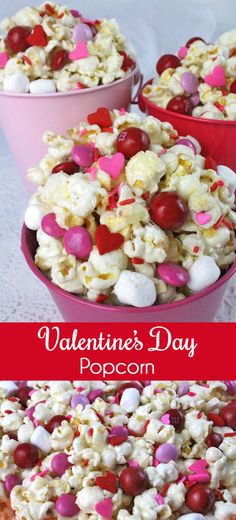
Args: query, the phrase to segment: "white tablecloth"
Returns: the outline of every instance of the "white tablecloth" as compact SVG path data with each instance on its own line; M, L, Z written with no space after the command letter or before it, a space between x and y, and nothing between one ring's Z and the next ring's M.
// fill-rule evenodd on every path
M194 35L199 35L208 40L213 40L222 32L236 27L236 17L235 0L177 0L145 0L94 0L68 1L67 4L82 11L88 17L115 17L119 20L123 31L136 48L139 63L146 79L154 75L155 63L159 54L167 52L175 52L186 40ZM0 140L0 285L0 321L37 321L61 321L61 318L47 291L30 271L23 258L20 248L20 233L24 212L27 202L27 195L17 174L16 168L7 147L4 139L1 135ZM231 283L217 317L217 321L236 321L236 279ZM0 7L0 18L12 14L27 3L23 0L13 0L9 2L2 0ZM36 6L39 2L34 1L29 3Z

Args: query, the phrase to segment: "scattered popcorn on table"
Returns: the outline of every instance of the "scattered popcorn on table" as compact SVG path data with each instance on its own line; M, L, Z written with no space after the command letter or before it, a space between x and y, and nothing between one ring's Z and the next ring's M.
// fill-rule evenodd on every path
M25 216L25 223L29 229L36 232L38 246L35 257L36 264L52 282L67 291L94 302L142 307L178 301L215 283L235 261L236 242L235 237L236 220L235 205L235 173L227 167L216 165L211 157L202 157L200 144L190 136L181 138L170 124L163 123L150 116L142 120L138 114L131 114L116 110L109 112L106 108L101 108L76 128L70 129L66 137L49 132L43 136L48 148L46 156L28 171L29 178L39 185L37 192L31 197Z
M236 121L236 29L223 34L215 44L207 43L200 37L191 38L184 46L180 48L177 55L168 54L161 56L156 65L158 77L144 87L143 94L148 100L160 107L175 112L200 118L220 120L231 120Z
M4 519L15 518L21 520L53 520L72 517L76 520L156 520L160 519L179 520L234 520L236 512L236 381L165 381L127 382L107 381L21 381L0 383L0 464L1 514Z
M77 11L53 2L48 2L36 7L25 7L18 11L13 17L2 20L0 27L4 34L0 39L0 90L16 93L47 94L77 90L111 83L123 77L134 68L135 62L133 57L115 19L104 19L90 20L85 18Z

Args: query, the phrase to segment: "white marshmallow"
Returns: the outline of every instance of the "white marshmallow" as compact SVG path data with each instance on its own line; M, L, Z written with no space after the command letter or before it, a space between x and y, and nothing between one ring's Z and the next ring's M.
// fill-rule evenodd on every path
M33 94L38 94L55 93L56 91L56 86L54 81L49 79L39 79L31 82L29 86L30 92Z
M228 167L224 165L219 165L217 168L217 172L218 174L222 179L224 181L228 184L229 184L230 188L234 190L236 189L236 172L235 172L231 169Z
M217 281L220 276L221 272L215 261L209 256L203 255L196 260L189 271L190 279L188 283L188 287L193 291L196 292L208 287L212 284Z
M206 517L203 515L199 513L191 513L189 514L183 515L179 517L179 520L204 520Z
M30 84L29 80L27 76L19 72L14 73L14 74L7 76L4 78L3 89L5 92L16 93L28 93L29 91L29 84Z
M51 450L51 442L50 438L51 438L50 434L42 426L38 426L34 431L31 437L31 443L37 447L42 451L45 453L49 453Z
M43 209L40 205L35 204L29 205L26 210L24 220L25 224L29 230L30 229L36 231L40 228L41 224L41 221L44 214Z
M135 388L128 388L124 390L124 391L121 398L120 405L127 413L131 413L134 412L139 405L140 401L140 395L139 391Z
M18 386L12 381L0 381L0 389L2 389L6 391L7 395L8 395L13 392L17 390L18 390Z
M156 297L156 292L154 282L145 275L127 270L124 270L121 274L119 278L114 287L114 293L122 304L131 305L138 307L146 307L151 306L155 303Z

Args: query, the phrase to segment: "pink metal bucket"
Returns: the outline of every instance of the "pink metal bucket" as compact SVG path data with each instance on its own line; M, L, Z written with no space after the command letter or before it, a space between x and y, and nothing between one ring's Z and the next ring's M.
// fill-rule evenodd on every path
M98 304L90 302L61 289L45 277L37 267L34 262L34 258L37 245L35 232L29 230L23 224L21 239L21 248L25 258L31 270L45 285L58 308L65 322L170 322L210 322L214 320L216 313L225 293L228 283L230 279L236 271L236 263L231 267L227 273L223 276L212 286L193 295L184 300L174 303L150 307L141 309L132 307L118 307Z
M143 79L137 65L134 70L129 73L123 78L112 83L94 88L83 89L75 92L50 94L46 95L16 94L0 92L0 122L10 149L14 157L23 181L29 192L35 191L34 184L27 181L26 175L27 169L41 160L47 149L42 140L43 133L48 130L65 135L67 130L85 120L88 114L96 111L98 107L106 107L110 109L128 108L132 100L132 87Z
M180 135L191 135L201 142L202 152L204 156L210 155L216 160L217 164L222 164L228 166L236 172L236 154L235 150L236 146L236 121L230 121L214 120L197 118L176 113L159 107L143 96L142 91L140 91L139 98L139 106L142 111L157 118L158 120L170 122ZM151 79L145 86L151 83Z

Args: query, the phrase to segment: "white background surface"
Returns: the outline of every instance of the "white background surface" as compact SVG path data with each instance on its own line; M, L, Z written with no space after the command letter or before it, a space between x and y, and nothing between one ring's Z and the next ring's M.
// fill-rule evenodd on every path
M125 35L136 48L137 58L145 78L148 79L154 75L156 60L161 54L169 52L176 52L191 36L200 35L208 41L213 41L224 31L236 28L236 0L90 0L72 1L68 0L66 4L81 11L84 16L93 18L106 17L113 17L117 18ZM0 321L61 321L60 316L45 288L35 279L24 262L20 249L20 231L27 200L27 195L17 174L16 168L7 148L3 137L0 133L0 288ZM217 317L217 321L236 321L236 284L234 279L230 286ZM0 0L0 18L13 14L19 9L27 5L27 0ZM30 5L38 5L39 2L31 1Z

